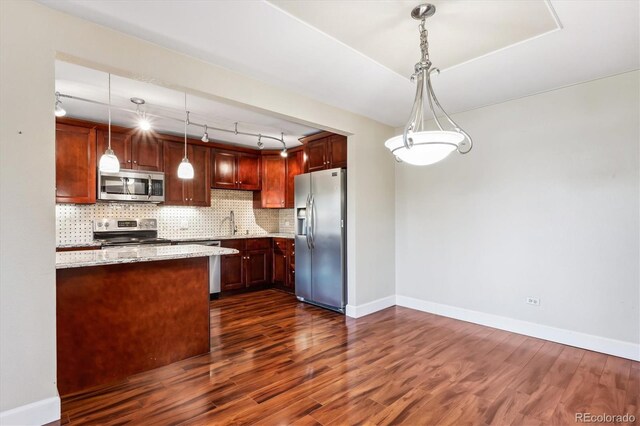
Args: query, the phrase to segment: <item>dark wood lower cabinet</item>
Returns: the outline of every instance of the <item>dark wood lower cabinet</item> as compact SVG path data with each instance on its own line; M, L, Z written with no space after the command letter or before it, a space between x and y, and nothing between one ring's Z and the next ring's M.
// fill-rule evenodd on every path
M295 292L295 258L294 243L293 239L275 238L273 240L273 269L272 282L275 286L288 291Z
M233 248L239 251L239 254L222 256L221 261L221 291L227 291L267 285L271 283L271 238L260 238L258 239L249 239L227 240L222 241L222 247Z

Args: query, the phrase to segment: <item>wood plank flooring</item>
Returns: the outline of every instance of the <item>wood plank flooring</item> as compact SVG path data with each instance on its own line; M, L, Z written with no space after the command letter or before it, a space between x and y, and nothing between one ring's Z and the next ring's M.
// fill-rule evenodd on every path
M524 425L575 424L575 412L618 414L630 413L640 420L640 363L408 309L395 307L355 320L298 302L292 295L272 290L234 296L211 302L211 353L130 377L124 381L62 398L62 424L86 424L203 425L212 424L307 425L392 424L421 425Z

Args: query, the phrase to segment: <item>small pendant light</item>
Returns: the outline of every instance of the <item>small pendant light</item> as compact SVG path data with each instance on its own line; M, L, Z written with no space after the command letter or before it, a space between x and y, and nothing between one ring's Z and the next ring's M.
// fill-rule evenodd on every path
M104 153L101 157L99 161L99 169L101 172L114 173L118 173L120 170L120 163L111 147L111 76L109 73L108 78L108 101L109 99L108 108L108 146Z
M189 122L189 111L187 111L186 98L186 91L185 94L185 108L186 116L184 124L184 156L178 168L177 173L178 177L182 179L194 179L194 170L192 165L189 161L187 155L187 126Z

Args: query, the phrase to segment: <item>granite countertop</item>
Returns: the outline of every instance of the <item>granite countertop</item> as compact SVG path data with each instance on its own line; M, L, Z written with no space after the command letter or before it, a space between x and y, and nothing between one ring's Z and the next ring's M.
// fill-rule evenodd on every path
M205 236L191 237L169 238L168 239L173 242L195 241L216 240L243 239L266 238L281 238L294 239L296 234L290 233L269 233L267 234L240 234L233 236L229 235L219 236ZM100 247L102 243L94 240L94 241L82 243L64 244L57 245L56 248L65 248L88 247Z
M290 233L269 233L267 234L239 234L235 235L213 236L193 237L171 238L169 239L173 242L190 241L217 240L244 239L269 238L283 238L294 239L296 234Z
M112 247L100 250L92 250L61 252L56 252L56 269L60 269L108 265L113 264L142 262L222 255L233 254L239 253L235 249L215 247L199 245L178 245L176 246L157 246L147 247L143 246L131 247Z

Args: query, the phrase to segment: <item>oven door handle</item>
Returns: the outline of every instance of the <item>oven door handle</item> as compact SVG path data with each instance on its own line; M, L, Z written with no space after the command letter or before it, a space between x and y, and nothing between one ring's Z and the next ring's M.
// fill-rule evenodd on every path
M148 178L148 199L150 199L152 195L152 177L149 173Z

